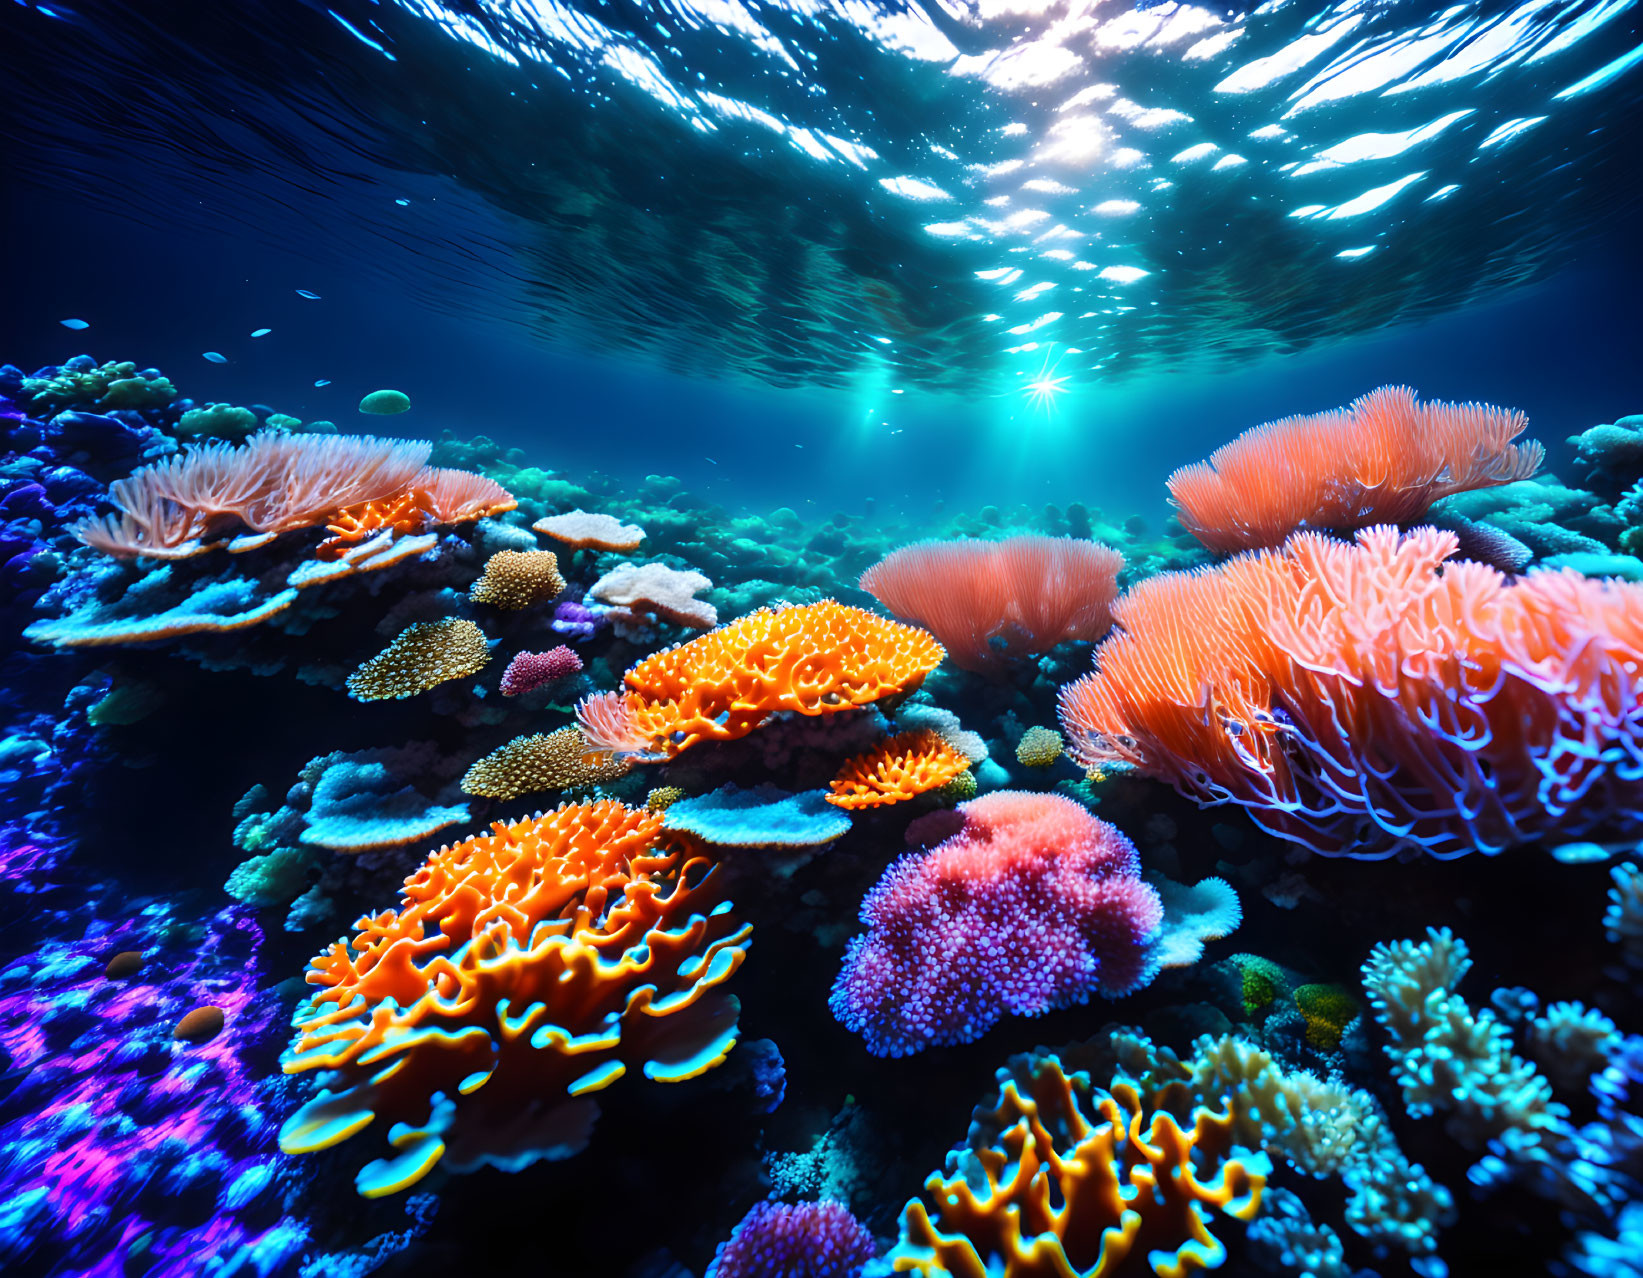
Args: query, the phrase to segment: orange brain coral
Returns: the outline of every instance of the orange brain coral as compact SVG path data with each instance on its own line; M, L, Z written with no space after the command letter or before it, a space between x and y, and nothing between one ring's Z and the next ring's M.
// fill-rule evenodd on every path
M427 468L430 443L343 435L296 435L262 430L238 447L224 443L187 447L181 455L142 469L110 486L109 497L121 513L83 521L73 530L84 543L114 556L183 557L207 551L242 529L269 536L305 527L332 524L325 556L335 559L346 547L388 527L402 533L422 532L437 524L463 522L514 508L514 498L492 480L465 472Z
M896 735L846 762L831 784L830 803L851 810L896 803L943 786L969 767L969 760L933 731L923 730Z
M353 942L338 942L312 961L307 980L320 989L296 1012L297 1036L281 1062L287 1073L318 1071L319 1093L286 1122L279 1143L290 1154L334 1145L374 1125L392 1147L386 1157L364 1166L355 1183L370 1197L404 1190L441 1162L457 1172L488 1164L514 1171L537 1159L567 1157L585 1147L599 1109L591 1097L635 1066L653 1081L682 1081L719 1064L736 1041L737 1000L719 989L741 963L751 928L737 925L717 896L718 876L709 860L663 844L662 815L610 801L568 805L437 851L405 883L400 907L362 919Z
M929 633L829 599L813 604L759 610L680 645L655 653L626 672L626 691L587 699L577 711L585 734L593 748L644 757L669 757L703 739L729 740L748 735L776 711L822 715L913 692L945 655L942 647Z
M1123 1275L1183 1275L1224 1264L1227 1250L1210 1231L1212 1208L1244 1221L1256 1215L1265 1185L1265 1157L1236 1157L1232 1115L1197 1107L1184 1128L1168 1108L1187 1110L1185 1091L1179 1083L1144 1101L1131 1083L1115 1083L1109 1092L1092 1086L1087 1074L1065 1072L1058 1058L1042 1051L1012 1059L999 1076L1001 1088L994 1102L976 1109L968 1140L925 1185L925 1201L912 1200L903 1211L900 1240L888 1255L897 1273L1004 1278L1118 1278Z
M1289 418L1250 429L1203 461L1177 470L1167 482L1182 525L1210 550L1223 553L1250 548L1275 546L1301 527L1348 531L1379 523L1406 523L1419 519L1433 502L1458 492L1526 479L1538 469L1545 453L1540 443L1511 444L1528 424L1522 413L1478 404L1419 403L1412 389L1386 386L1359 399L1345 410Z
M1116 632L1096 650L1097 671L1062 689L1060 711L1070 753L1086 768L1123 760L1205 805L1234 801L1270 831L1327 854L1382 856L1410 847L1448 858L1473 850L1492 852L1549 834L1575 838L1608 822L1638 828L1643 801L1643 586L1584 578L1572 572L1537 572L1511 582L1485 564L1443 561L1457 549L1455 535L1425 527L1400 538L1395 528L1360 531L1355 546L1310 533L1296 535L1280 550L1246 554L1212 570L1150 578L1118 601Z

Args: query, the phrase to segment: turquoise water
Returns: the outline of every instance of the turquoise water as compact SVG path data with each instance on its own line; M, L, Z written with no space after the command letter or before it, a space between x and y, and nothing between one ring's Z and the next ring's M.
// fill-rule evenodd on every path
M1626 1276L1643 1272L1643 873L1643 393L1642 389L1643 13L1631 0L1191 3L344 0L219 6L20 0L0 17L5 270L0 322L0 875L0 1272L36 1275L536 1273L646 1277L1102 1274ZM1343 410L1379 386L1413 387L1380 463L1364 462L1367 409L1262 460L1228 523L1231 548L1291 557L1249 586L1171 477L1265 422ZM531 825L521 865L482 864L492 823L591 820L596 803L608 824L580 838L606 862L531 871L569 885L551 907L509 882L561 834ZM413 914L424 890L446 917L333 1014L312 995L375 953L355 919ZM863 780L893 743L928 756L889 802L834 804ZM1146 1168L1154 1113L1198 1136L1190 1177ZM1124 1218L1078 1171L1117 1175L1144 1242L1098 1244ZM324 1035L362 1036L376 1014L380 1053L323 1073ZM1111 1147L1078 1143L1132 1102L1146 1121ZM1500 438L1453 406L1477 401L1523 414ZM1013 1168L1057 1211L1006 1210ZM984 1200L981 1227L951 1200L961 1178Z

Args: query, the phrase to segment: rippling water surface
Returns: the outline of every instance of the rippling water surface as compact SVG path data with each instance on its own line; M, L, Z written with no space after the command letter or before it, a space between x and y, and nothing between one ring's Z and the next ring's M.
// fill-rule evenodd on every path
M1634 0L1535 0L1447 5L1279 0L1250 9L1182 4L695 0L691 3L435 2L201 5L28 2L10 13L2 62L18 108L7 138L24 179L68 188L166 228L248 226L262 239L348 262L429 306L505 320L560 343L653 358L674 369L788 386L841 386L873 378L903 386L985 393L1236 361L1451 309L1548 272L1593 228L1636 211L1643 34Z

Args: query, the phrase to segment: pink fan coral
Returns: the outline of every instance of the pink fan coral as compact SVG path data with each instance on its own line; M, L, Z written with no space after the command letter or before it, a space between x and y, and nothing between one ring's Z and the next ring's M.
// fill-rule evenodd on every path
M918 542L896 550L864 573L859 584L898 616L924 626L939 639L956 665L975 672L993 668L1010 658L1042 653L1067 640L1098 640L1111 626L1110 606L1117 594L1117 576L1125 562L1120 552L1090 541L1040 536L1020 536L992 542L966 540Z
M504 696L517 696L581 671L583 664L578 654L568 647L562 645L541 653L521 652L511 660L501 679L500 690Z
M1061 690L1061 716L1071 754L1086 767L1126 761L1204 805L1237 802L1268 830L1325 854L1376 857L1415 847L1447 859L1476 849L1490 853L1546 835L1578 837L1608 823L1636 832L1643 817L1643 586L1587 579L1572 572L1535 572L1511 582L1485 564L1443 561L1456 550L1455 534L1424 527L1405 536L1385 527L1361 531L1354 546L1308 532L1292 537L1281 550L1246 554L1208 572L1151 577L1115 607L1118 629L1097 651L1097 671Z
M905 855L891 865L862 903L860 915L869 932L851 941L829 1002L834 1014L878 1055L903 1056L930 1046L973 1041L1006 1014L1030 1016L1087 1001L1092 991L1115 998L1150 982L1157 965L1149 946L1163 919L1158 893L1139 879L1136 848L1122 833L1063 796L1001 791L961 804L962 829L927 853Z
M1383 387L1355 401L1347 410L1293 417L1253 428L1199 462L1176 471L1167 481L1182 524L1209 549L1222 553L1276 545L1302 527L1348 531L1380 523L1407 523L1421 518L1433 502L1454 493L1527 479L1540 465L1545 452L1539 443L1511 444L1528 424L1523 413L1477 404L1419 403L1409 387Z

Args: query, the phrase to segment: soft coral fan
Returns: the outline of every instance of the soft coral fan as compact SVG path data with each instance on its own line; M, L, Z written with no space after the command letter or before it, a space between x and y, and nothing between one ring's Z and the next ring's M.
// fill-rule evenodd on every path
M1601 826L1636 828L1643 811L1643 586L1543 571L1512 581L1481 563L1444 562L1457 549L1454 534L1426 528L1404 535L1385 527L1365 530L1349 545L1311 533L1293 536L1281 550L1250 553L1209 571L1149 578L1120 600L1115 610L1120 631L1098 648L1097 671L1064 688L1059 701L1070 754L1087 768L1122 761L1169 783L1202 805L1238 803L1269 831L1328 855L1379 857L1413 847L1447 859L1474 850L1492 853L1548 834L1577 837Z

